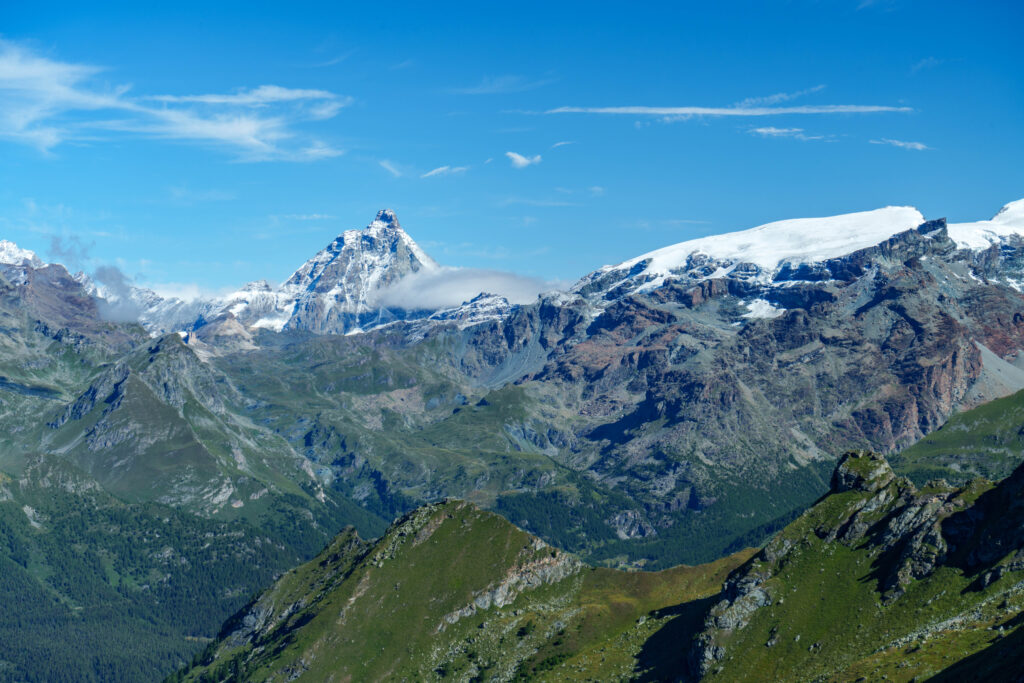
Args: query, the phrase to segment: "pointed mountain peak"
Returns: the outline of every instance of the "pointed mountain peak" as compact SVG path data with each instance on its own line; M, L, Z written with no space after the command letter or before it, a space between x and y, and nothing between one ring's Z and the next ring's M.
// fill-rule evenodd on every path
M378 224L382 227L390 227L396 229L401 230L401 226L395 213L392 209L384 208L379 211L370 226L377 226Z
M33 251L21 248L16 244L7 240L0 240L0 264L14 265L19 266L26 265L35 268L42 268L45 264Z

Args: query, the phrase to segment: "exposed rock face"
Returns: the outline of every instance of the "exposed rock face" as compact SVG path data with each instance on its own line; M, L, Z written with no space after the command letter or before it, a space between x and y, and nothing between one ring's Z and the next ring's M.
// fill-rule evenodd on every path
M776 537L753 559L730 576L725 583L721 601L711 609L690 654L691 673L702 678L726 656L729 637L747 627L759 609L781 605L790 588L783 577L791 555L798 549L819 548L821 558L832 552L827 544L839 543L869 556L873 570L867 579L877 582L877 592L888 606L903 598L909 585L934 574L943 565L977 577L973 585L978 591L1010 572L1024 570L1024 506L1020 503L1024 482L1024 465L996 487L978 480L958 489L936 480L919 491L907 480L896 478L883 457L867 452L851 452L843 456L833 476L831 494ZM812 532L824 545L809 545L807 534Z
M651 264L641 260L630 270L606 270L581 281L572 295L552 296L535 305L518 307L502 320L466 329L459 359L462 369L485 383L512 380L545 396L555 395L576 418L571 433L562 430L556 458L622 490L645 505L640 516L654 531L673 525L687 512L670 502L683 496L712 505L739 482L778 482L792 471L819 471L834 452L856 447L891 452L909 445L943 424L954 411L1024 388L1008 368L1024 345L1024 297L1011 285L1021 276L1017 242L1010 238L993 251L963 250L948 236L945 221L937 219L896 234L877 245L816 263L786 264L772 270L692 256L678 272L651 276ZM545 434L557 426L540 418L515 432ZM541 438L536 445L547 453L554 442Z
M852 452L844 455L840 460L834 472L831 485L832 492L839 493L846 491L853 490L871 493L887 486L896 476L884 458L875 454L860 452Z
M278 308L290 314L283 328L325 333L344 333L353 329L401 319L402 315L377 306L373 297L378 291L408 275L423 270L436 270L437 266L402 229L393 211L383 209L364 231L347 231L295 272L280 288ZM240 318L247 320L243 311Z

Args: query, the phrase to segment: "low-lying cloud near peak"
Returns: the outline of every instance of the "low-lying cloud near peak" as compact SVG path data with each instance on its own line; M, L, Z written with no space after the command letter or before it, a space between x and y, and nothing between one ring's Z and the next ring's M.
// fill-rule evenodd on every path
M483 292L503 296L514 304L526 304L535 300L538 294L558 288L557 284L540 279L507 272L484 269L445 267L430 271L422 271L406 276L393 285L378 292L373 303L378 306L411 309L437 309L457 306L472 299Z

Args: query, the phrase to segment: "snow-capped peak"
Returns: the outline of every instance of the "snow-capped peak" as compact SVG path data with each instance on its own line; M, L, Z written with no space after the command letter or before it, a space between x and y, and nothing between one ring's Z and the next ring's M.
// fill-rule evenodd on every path
M0 240L0 264L20 266L29 266L33 268L42 268L45 264L33 251L21 248L16 244L7 240Z
M815 263L838 257L878 244L894 235L916 227L925 221L922 214L913 207L890 207L881 209L819 218L806 218L777 221L746 230L701 238L680 243L635 258L618 265L614 269L629 269L640 262L651 260L646 271L666 274L684 265L691 254L703 254L717 260L753 264L765 270L773 270L787 263Z
M613 266L607 266L581 279L571 291L589 296L597 293L603 298L616 298L627 293L650 290L661 286L669 277L696 280L729 277L768 282L783 268L818 263L876 245L895 235L915 228L926 221L916 208L891 206L875 210L817 218L806 218L777 221L746 230L694 239L653 251Z
M955 241L960 248L973 249L985 249L1013 235L1024 236L1024 198L1005 205L992 219L968 223L952 223L947 226L949 237Z
M280 287L273 291L264 283L252 283L229 297L224 308L248 326L275 329L303 329L318 332L344 333L357 328L365 328L395 319L395 313L374 305L374 294L414 272L438 270L438 264L426 254L402 228L394 211L383 208L363 230L346 230L293 273Z

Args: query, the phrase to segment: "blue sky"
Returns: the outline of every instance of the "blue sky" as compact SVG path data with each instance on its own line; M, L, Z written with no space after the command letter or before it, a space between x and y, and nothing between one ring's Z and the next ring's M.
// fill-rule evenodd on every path
M449 265L512 271L547 280L571 281L591 270L673 242L791 217L826 215L896 204L915 204L928 218L987 219L1005 202L1024 197L1024 59L1018 43L1024 12L1019 2L952 3L891 0L794 0L787 2L653 3L289 3L177 3L161 9L140 8L144 3L1 4L0 24L0 237L87 270L111 262L142 283L168 291L217 290L261 277L279 281L341 231L364 226L380 207L394 207L407 230L436 260Z

